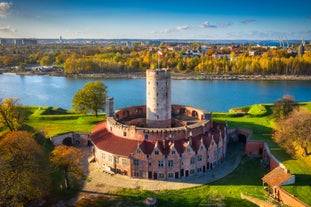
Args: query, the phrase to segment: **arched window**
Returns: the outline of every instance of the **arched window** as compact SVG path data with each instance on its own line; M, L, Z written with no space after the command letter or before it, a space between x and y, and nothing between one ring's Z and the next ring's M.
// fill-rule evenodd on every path
M197 111L193 110L195 111L192 111L192 117L198 117L198 115Z

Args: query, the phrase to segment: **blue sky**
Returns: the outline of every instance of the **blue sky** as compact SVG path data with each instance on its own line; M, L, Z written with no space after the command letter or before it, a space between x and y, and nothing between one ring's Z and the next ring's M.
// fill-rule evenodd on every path
M52 38L57 38L61 36L66 39L71 38L132 38L163 39L167 38L178 39L242 39L261 40L298 39L311 40L311 0L242 0L238 1L228 0L180 0L176 1L162 0L39 0L14 0L8 1L0 0L0 37Z

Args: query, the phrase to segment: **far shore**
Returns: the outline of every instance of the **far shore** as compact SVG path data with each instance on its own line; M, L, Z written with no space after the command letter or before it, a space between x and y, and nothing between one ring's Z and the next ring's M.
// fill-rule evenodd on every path
M214 74L204 74L182 73L172 73L170 77L174 80L307 80L311 80L311 76L303 75L240 75L224 74L220 75ZM145 72L121 73L101 73L79 74L66 74L58 72L36 72L30 71L28 72L12 72L8 73L4 72L4 74L30 75L43 75L58 76L78 78L93 78L114 79L145 79Z

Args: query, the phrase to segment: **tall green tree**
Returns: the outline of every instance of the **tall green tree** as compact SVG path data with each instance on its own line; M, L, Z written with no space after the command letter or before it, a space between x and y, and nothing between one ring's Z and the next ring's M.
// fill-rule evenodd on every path
M0 127L8 127L10 131L14 131L20 129L22 125L25 120L25 117L21 109L21 108L18 107L18 101L19 99L10 98L4 99L4 100L0 98Z
M91 112L97 116L98 116L98 112L101 110L103 111L105 107L105 102L107 95L107 88L103 82L99 81L94 81L96 82L90 82L84 85L84 87L75 94L72 103L72 107L76 110L83 113L87 113L91 111Z
M294 98L292 96L288 95L284 95L282 99L278 99L274 104L273 107L273 114L274 118L279 119L283 119L287 117L294 109L298 107L298 105Z
M77 148L64 145L60 145L62 146L56 146L54 150L52 151L50 159L52 164L59 170L63 172L64 179L64 183L67 190L71 188L71 183L69 177L69 173L70 174L74 177L80 177L83 173L82 169L80 166L80 162L82 158L83 154L82 151Z
M34 139L31 134L25 131L16 131L7 133L5 137L0 140L0 206L24 206L32 202L39 201L47 192L49 186L47 176L47 160L44 152L42 148Z

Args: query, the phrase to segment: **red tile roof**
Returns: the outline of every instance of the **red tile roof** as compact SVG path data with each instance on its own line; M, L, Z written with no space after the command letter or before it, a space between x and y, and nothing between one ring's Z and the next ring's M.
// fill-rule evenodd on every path
M188 142L186 140L182 139L178 140L174 140L174 146L178 153L181 154L183 153L188 145Z
M150 155L153 151L155 146L155 142L153 141L148 141L144 140L140 145L140 149L142 150L144 154L146 154Z
M194 151L198 151L201 144L201 138L202 136L200 135L195 137L190 138L191 142L191 146Z
M281 185L289 179L292 175L285 169L281 167L276 167L262 178L262 180L270 186L279 186Z
M124 156L128 156L134 152L135 152L139 143L138 141L134 140L127 139L116 136L109 132L106 128L106 123L101 123L96 126L92 132L90 138L94 145L95 145L100 149L108 152L114 154Z
M163 141L158 141L158 149L160 150L163 155L168 155L169 153L171 148L170 148L173 142L172 141L168 141L167 140Z

